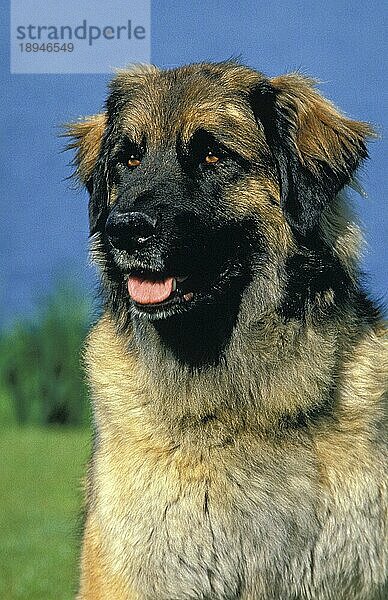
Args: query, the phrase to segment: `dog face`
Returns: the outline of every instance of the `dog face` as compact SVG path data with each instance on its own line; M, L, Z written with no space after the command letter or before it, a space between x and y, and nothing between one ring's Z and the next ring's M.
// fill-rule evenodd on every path
M90 191L90 226L93 258L101 268L108 303L122 324L127 324L129 317L159 321L185 314L199 315L206 306L218 313L237 312L244 292L253 280L260 281L262 288L276 285L278 302L292 306L292 300L284 298L294 287L293 279L302 273L301 286L317 294L332 288L340 270L346 268L322 227L322 216L334 203L339 192L351 179L361 160L366 157L365 138L372 133L368 125L346 119L315 91L311 81L298 75L289 75L269 80L256 71L230 62L217 64L201 64L165 71L148 66L119 72L112 82L105 112L70 126L68 133L75 139L77 175ZM332 271L322 278L322 263ZM310 278L315 280L306 282L306 261ZM337 231L334 239L344 232Z

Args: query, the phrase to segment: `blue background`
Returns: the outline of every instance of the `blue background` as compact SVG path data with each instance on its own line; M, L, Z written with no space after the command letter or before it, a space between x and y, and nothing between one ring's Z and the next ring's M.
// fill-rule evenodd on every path
M9 75L9 7L1 0L1 89L4 97L1 130L1 158L0 307L2 323L9 323L22 315L31 314L37 302L65 272L74 276L89 294L94 276L87 262L87 197L84 191L73 192L71 183L64 179L72 172L69 166L70 154L61 152L65 142L57 137L61 123L97 112L102 108L109 75ZM353 118L370 121L383 133L387 101L387 80L385 66L387 51L384 35L386 30L386 3L382 1L341 0L272 2L211 0L183 1L162 0L152 2L152 62L165 68L199 60L220 60L233 56L271 76L298 69L319 79L321 91ZM383 137L370 146L370 160L362 171L362 182L368 193L368 200L356 198L355 202L366 231L368 245L363 264L370 275L369 286L376 295L385 294L388 280L386 247L387 217L386 159L387 147ZM114 15L114 4L105 3L107 14Z

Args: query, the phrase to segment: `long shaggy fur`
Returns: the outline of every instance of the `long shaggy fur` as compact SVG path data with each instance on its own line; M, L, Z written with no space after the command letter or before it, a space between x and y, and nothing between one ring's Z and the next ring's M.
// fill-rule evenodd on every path
M360 285L358 255L361 236L344 188L353 182L356 169L367 156L366 141L374 134L368 124L349 120L317 92L313 81L296 73L270 79L236 63L198 64L165 71L145 66L119 71L112 82L105 112L69 126L77 174L90 193L91 256L100 269L105 312L88 337L85 355L93 402L95 441L87 479L86 519L78 600L382 600L387 597L387 563L386 393L388 366L386 336L381 314ZM193 296L146 314L128 295L127 280L132 272L171 273L185 268L192 273ZM158 214L162 223L158 240L146 250L113 249L106 232L107 219L123 209ZM121 148L131 156L134 147L143 149L141 165L129 174L120 162ZM217 144L221 164L209 167L196 157L208 152L209 142Z

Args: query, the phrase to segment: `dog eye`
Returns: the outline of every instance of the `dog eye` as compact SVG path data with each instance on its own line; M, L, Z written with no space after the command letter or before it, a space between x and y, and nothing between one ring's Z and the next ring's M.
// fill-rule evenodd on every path
M139 166L141 164L141 160L135 155L133 154L128 158L127 163L128 167L134 168Z
M210 151L209 150L205 158L205 162L208 164L215 164L219 162L220 160L220 158L216 155L214 154Z

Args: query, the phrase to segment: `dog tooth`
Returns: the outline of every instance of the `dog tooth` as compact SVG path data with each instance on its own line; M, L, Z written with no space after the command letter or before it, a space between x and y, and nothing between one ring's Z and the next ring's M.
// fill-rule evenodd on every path
M194 295L192 292L190 292L186 294L182 297L187 301L189 301L193 299Z
M173 292L175 292L177 288L177 280L178 279L174 278L172 284L172 288Z

